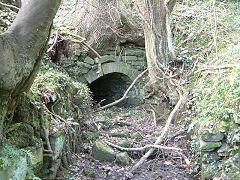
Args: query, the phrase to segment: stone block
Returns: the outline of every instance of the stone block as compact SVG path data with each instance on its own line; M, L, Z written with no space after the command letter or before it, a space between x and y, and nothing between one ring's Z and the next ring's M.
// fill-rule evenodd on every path
M117 58L119 57L112 55L106 55L101 57L101 62L102 64L108 62L112 62L117 61Z
M138 60L137 56L123 56L123 60L126 61L138 61Z
M143 56L145 53L145 51L140 49L127 49L123 51L123 55L132 56Z
M113 149L99 141L95 141L95 142L92 149L92 155L94 159L101 161L107 161L111 162L115 160L115 156L116 156L113 150Z

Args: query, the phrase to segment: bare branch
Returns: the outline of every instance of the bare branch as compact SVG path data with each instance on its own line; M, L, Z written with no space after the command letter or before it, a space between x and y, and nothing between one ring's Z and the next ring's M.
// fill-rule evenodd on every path
M148 70L147 68L146 70L145 70L140 74L139 74L129 87L124 94L123 97L115 101L100 108L101 110L104 109L108 108L117 104L121 102L128 97L127 96L127 95L133 86L134 86L138 79L142 77Z
M7 4L0 2L0 5L14 10L19 11L20 8L17 7L12 5Z
M134 151L143 151L147 149L148 148L161 149L168 150L179 151L183 151L182 149L173 147L169 147L158 145L153 145L151 144L143 146L145 147L133 148L126 148L119 146L107 141L104 141L106 144L117 149L121 151L129 151L127 152Z

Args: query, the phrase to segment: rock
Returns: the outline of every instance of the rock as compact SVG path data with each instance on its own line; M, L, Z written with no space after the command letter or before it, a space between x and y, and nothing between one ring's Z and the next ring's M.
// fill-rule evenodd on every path
M93 65L95 62L95 60L87 56L84 60L85 63Z
M111 162L114 161L115 157L115 153L114 153L113 149L99 141L96 141L93 146L92 151L93 158L100 161L107 161Z
M96 173L93 169L89 168L83 168L83 174L86 176L94 178L96 177Z
M228 143L223 143L223 144L220 149L219 148L217 152L219 156L228 156L229 154L229 149L230 149L228 145L226 144Z
M130 159L127 152L123 152L116 155L116 162L119 164L124 166L128 166L130 163Z
M209 131L205 130L202 134L201 138L202 138L203 141L210 142L217 142L221 141L224 137L224 134L219 132L220 133L209 133Z
M214 151L215 149L216 148L221 147L222 143L220 142L206 142L201 140L200 143L200 150L202 151L211 152L209 151Z
M118 145L125 148L129 148L131 146L129 141L127 140L123 140L119 141Z

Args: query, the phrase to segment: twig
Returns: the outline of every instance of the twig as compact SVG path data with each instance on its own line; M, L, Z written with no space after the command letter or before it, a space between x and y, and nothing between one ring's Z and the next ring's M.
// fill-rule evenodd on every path
M156 114L154 110L152 109L148 109L148 111L152 112L153 116L154 127L156 127L157 126L156 121Z
M138 79L142 77L148 70L147 68L146 70L145 70L140 74L139 74L129 87L124 94L123 97L115 101L100 108L101 110L104 109L108 108L117 104L121 102L128 97L127 96L127 95L133 86L134 86Z
M240 64L226 64L228 65L218 66L207 66L200 69L195 72L194 74L196 74L202 71L209 70L215 70L224 69L236 67L240 67Z
M106 144L117 149L121 151L129 151L127 152L134 151L143 151L147 149L148 148L161 149L170 150L179 151L183 151L182 149L173 147L169 147L158 145L153 145L151 144L143 146L145 147L133 148L126 148L119 146L107 141L104 141Z
M19 11L20 8L17 7L12 5L7 4L0 2L0 5L3 6L7 7L11 9L13 9L17 11Z
M175 115L180 107L182 103L185 99L188 96L189 92L185 92L183 96L181 96L178 102L170 114L166 122L166 124L162 132L160 137L158 137L157 141L153 144L156 145L157 145L161 143L164 139L166 135L168 130L171 123L174 118ZM152 147L140 160L139 162L132 167L131 172L131 173L136 170L139 166L143 164L143 163L154 151L154 150Z
M75 34L64 32L62 33L65 34L75 37L76 38L82 39L80 40L82 41L75 40L71 40L74 42L81 43L85 45L87 47L99 58L98 65L98 71L96 73L98 74L102 72L101 61L101 57L97 51L93 49L90 45L86 43L86 39L83 37Z

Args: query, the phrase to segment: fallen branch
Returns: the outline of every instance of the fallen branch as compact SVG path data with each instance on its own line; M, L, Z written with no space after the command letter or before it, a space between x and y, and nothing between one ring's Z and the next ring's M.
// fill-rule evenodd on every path
M100 108L101 110L104 109L108 108L117 104L121 102L128 97L127 96L127 95L133 86L134 86L138 79L142 77L148 70L147 68L146 70L145 70L140 74L139 74L129 87L124 94L123 97L115 101Z
M158 145L158 144L162 143L162 142L164 139L166 135L170 125L172 123L172 119L173 120L176 113L180 107L182 103L185 99L188 96L189 92L185 92L183 96L181 96L178 102L170 114L166 122L166 124L161 134L161 136L159 136L157 140L154 144L154 145ZM139 166L143 164L143 163L154 151L154 150L152 147L140 160L137 164L134 165L130 171L131 171L131 173L136 170Z
M97 51L93 49L90 45L86 43L86 39L83 37L75 34L64 32L62 33L65 34L75 37L76 38L82 39L80 41L76 40L72 40L72 41L77 43L81 43L85 45L87 47L99 58L98 65L98 71L96 73L98 74L102 72L101 61L101 57Z
M183 151L182 149L173 147L169 147L158 145L154 145L148 144L150 145L145 145L144 147L134 148L126 148L119 146L107 141L104 141L106 144L117 149L121 151L129 151L127 152L134 151L143 151L147 149L148 148L160 149L169 150L179 151Z
M8 8L13 9L17 11L19 11L20 8L17 7L12 5L7 4L0 2L0 5Z
M195 72L194 74L196 74L202 71L209 70L213 70L226 69L236 67L240 67L240 64L226 64L228 65L218 66L207 66L200 69Z

